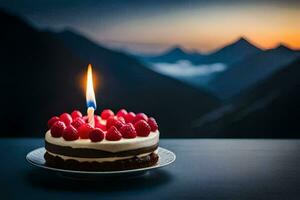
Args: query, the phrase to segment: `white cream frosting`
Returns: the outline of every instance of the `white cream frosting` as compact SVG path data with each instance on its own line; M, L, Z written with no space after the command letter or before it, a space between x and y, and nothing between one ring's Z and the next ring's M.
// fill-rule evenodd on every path
M63 137L57 138L55 138L51 136L50 130L48 130L45 135L45 140L49 143L61 146L66 146L74 148L86 148L100 150L111 152L113 152L113 153L122 151L131 150L148 147L158 144L159 140L159 131L157 130L156 132L152 132L146 137L138 137L130 139L122 138L121 140L117 141L109 141L105 139L99 142L93 142L92 143L90 139L80 139L72 141L67 141L62 138Z
M66 160L71 159L76 160L80 162L111 162L119 160L128 159L135 157L136 156L132 156L116 157L100 158L85 158L77 157L65 156L57 154L52 153L48 151L47 151L50 155L54 156L58 156L64 160ZM138 157L143 157L151 154L152 152L148 153L147 153L136 155ZM155 150L154 153L158 154L158 150Z

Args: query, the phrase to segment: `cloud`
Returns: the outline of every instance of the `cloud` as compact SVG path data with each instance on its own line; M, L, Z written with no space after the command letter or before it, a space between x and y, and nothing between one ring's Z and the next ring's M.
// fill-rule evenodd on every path
M193 65L190 61L186 60L181 60L175 63L153 63L152 68L153 70L163 74L166 75L181 78L192 78L202 76L208 76L226 70L226 65L222 63L205 64L197 65Z

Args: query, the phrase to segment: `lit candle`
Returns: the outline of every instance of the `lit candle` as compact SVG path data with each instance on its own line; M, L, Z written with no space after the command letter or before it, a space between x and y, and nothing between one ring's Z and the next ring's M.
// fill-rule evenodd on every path
M88 123L93 127L95 126L94 117L94 112L96 108L96 103L94 90L93 85L92 67L90 63L88 66L87 75L87 80L86 97L87 109Z

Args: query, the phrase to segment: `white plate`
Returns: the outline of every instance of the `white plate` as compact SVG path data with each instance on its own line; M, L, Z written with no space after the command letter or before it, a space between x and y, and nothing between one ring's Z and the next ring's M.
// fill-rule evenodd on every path
M43 147L35 149L27 154L26 159L29 163L37 167L56 172L59 172L61 175L69 177L79 178L86 177L84 178L99 176L115 176L126 175L133 176L142 174L150 170L160 168L168 165L175 161L176 157L174 153L173 152L163 148L159 147L158 146L158 151L159 159L157 164L153 166L142 168L126 170L116 171L85 171L69 170L51 167L45 165L44 153L46 151L44 147Z

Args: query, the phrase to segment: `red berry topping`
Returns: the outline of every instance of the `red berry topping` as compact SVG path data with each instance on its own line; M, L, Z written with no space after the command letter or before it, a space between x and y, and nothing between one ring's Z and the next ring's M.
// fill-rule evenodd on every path
M124 116L126 123L133 122L133 120L134 120L136 116L135 113L131 112L128 113Z
M50 132L52 136L52 137L56 137L57 138L62 136L63 132L66 128L66 124L65 126L64 122L60 121L56 121L52 126Z
M118 130L125 124L123 122L117 119L117 121L116 119L113 123L113 127L114 125Z
M134 124L139 121L142 120L143 120L147 121L148 119L147 115L143 113L138 113L134 119L133 122Z
M102 111L101 116L102 119L107 119L112 116L114 116L114 112L113 111L109 109L106 109Z
M87 124L88 122L88 115L87 117L86 115L81 118L84 120Z
M74 110L71 114L72 119L74 120L79 117L82 118L82 113L80 111L76 110Z
M123 123L125 123L125 121L124 117L118 117L117 119Z
M71 124L72 123L72 119L71 115L67 113L64 113L60 115L60 120L64 122L67 126Z
M63 132L63 137L66 141L70 141L77 140L79 138L78 131L71 125L67 126L66 128Z
M106 121L106 125L107 129L111 127L113 125L115 118L116 117L113 116L109 117Z
M137 135L136 131L134 127L131 123L129 123L121 127L120 132L121 133L123 138L135 138Z
M77 129L83 124L85 124L85 121L81 118L77 117L79 118L77 118L70 124L73 126Z
M95 127L100 129L104 131L108 130L107 129L106 126L100 123L96 122L95 123Z
M79 127L78 132L78 133L81 139L88 139L89 137L90 132L94 129L93 128L91 125L87 124L83 124Z
M151 128L151 131L154 132L158 129L158 126L156 120L154 118L150 117L150 119L149 117L147 121Z
M94 129L90 132L89 137L92 142L98 142L103 140L105 135L103 131L101 129L97 128Z
M108 129L113 126L114 126L119 130L124 124L121 120L116 118L117 117L111 117L107 120L106 127Z
M48 124L48 128L50 129L55 122L60 120L59 117L55 116L50 119L49 120L47 124Z
M122 137L121 133L120 133L116 127L113 126L109 128L106 134L106 140L113 141L117 141L121 139Z
M125 117L125 116L127 113L128 112L124 109L122 109L117 112L117 117Z
M148 123L144 120L141 120L137 122L134 126L136 130L138 136L146 137L150 134L151 128Z
M100 123L101 121L101 117L97 115L95 115L94 118L95 123Z
M122 121L118 120L116 122L115 120L114 126L119 130L124 124Z

